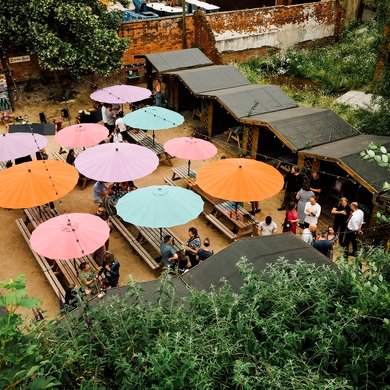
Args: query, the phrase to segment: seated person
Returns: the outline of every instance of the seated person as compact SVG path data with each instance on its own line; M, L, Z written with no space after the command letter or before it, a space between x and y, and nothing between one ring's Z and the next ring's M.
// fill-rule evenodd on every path
M210 249L210 242L209 238L205 238L203 242L204 248L200 248L197 253L197 257L199 261L203 261L207 259L213 255L214 253L214 251Z
M102 266L99 272L99 275L104 274L107 281L110 287L117 287L119 279L119 272L120 264L119 262L114 256L111 252L106 252L105 256L104 257Z
M103 191L103 195L101 199L101 204L105 209L105 210L109 217L110 216L116 215L116 203L111 196L111 192L112 192L110 188L105 188Z
M176 265L176 259L178 259L178 255L172 245L173 244L172 237L173 236L167 235L164 238L163 242L160 244L160 248L163 266L168 268L169 269L174 269Z
M96 274L89 264L85 262L82 262L79 266L78 276L83 288L84 292L87 294L95 295L99 293L99 288Z
M315 240L316 235L317 225L313 224L311 225L309 225L309 227L304 229L302 233L301 239L307 243L307 244L312 245Z
M75 152L74 149L70 149L66 158L66 163L67 163L74 166L74 162L76 158L75 156Z
M104 191L106 187L103 181L98 181L94 184L93 189L93 199L95 203L99 204L103 203L102 202L103 191Z

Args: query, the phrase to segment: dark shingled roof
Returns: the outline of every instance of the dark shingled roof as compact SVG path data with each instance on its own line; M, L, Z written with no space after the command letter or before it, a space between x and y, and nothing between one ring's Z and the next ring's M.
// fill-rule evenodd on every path
M212 61L205 55L203 53L200 49L193 48L191 49L187 49L175 51L165 52L153 54L146 54L145 57L159 73L168 71L193 67L212 65Z
M234 66L218 65L209 66L200 68L189 69L180 71L166 72L175 75L180 78L183 83L189 88L192 93L199 94L210 91L221 90L228 88L236 87L244 85L249 85L251 84Z
M298 107L296 103L277 87L272 85L265 85L252 84L247 85L202 93L201 95L209 97L216 98L220 104L224 106L237 120L243 117L251 117L259 114L263 114L276 111L283 110L294 107Z
M334 141L359 135L358 131L356 130L335 113L327 109L318 109L302 107L298 107L261 115L257 115L247 118L252 123L256 121L268 124L278 137L282 138L292 150L299 150L314 146L328 143Z
M239 273L236 266L241 257L245 256L249 263L253 264L254 269L258 274L265 270L267 264L275 262L278 258L283 257L291 261L300 260L320 266L326 265L334 267L332 262L318 251L291 233L268 236L248 238L241 239L237 241L183 275L181 277L184 281L197 290L208 289L213 285L217 286L221 278L225 279L231 284L233 291L238 291L243 284L243 279Z
M364 159L360 156L360 152L366 149L370 143L380 144L390 150L390 137L369 135L360 135L355 137L337 141L308 149L300 152L306 156L324 159L333 159L342 163L355 173L355 180L361 178L371 186L378 193L383 191L383 184L390 181L390 172L389 168L380 166L374 161L369 161Z

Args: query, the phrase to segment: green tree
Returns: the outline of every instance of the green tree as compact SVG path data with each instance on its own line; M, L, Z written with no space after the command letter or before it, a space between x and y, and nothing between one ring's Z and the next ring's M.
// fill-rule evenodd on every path
M117 31L120 25L121 13L107 13L106 8L97 0L0 0L0 44L4 50L13 47L17 47L37 55L41 68L53 71L67 70L74 75L79 75L88 72L100 73L106 75L122 66L122 54L129 44L127 40L118 37Z

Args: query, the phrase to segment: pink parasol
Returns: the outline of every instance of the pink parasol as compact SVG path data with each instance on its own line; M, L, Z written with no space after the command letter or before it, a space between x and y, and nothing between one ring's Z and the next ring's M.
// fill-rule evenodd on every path
M27 156L38 151L46 146L48 142L47 138L39 134L35 134L30 132L24 133L8 133L0 135L0 161L4 161L11 160L21 157Z
M204 160L209 158L213 156L217 153L217 148L213 144L208 141L196 138L190 137L179 137L170 140L165 143L164 146L165 151L172 156L180 158L189 160L188 165L188 173L190 173L190 166L191 160Z
M135 86L125 85L116 85L97 90L90 95L90 99L103 103L119 104L130 103L140 101L149 98L151 95L151 91L145 88Z
M102 125L91 123L84 123L70 126L64 128L59 132L55 133L55 141L60 145L64 147L68 147L72 148L77 147L86 147L93 146L97 144L108 136L108 129Z
M106 241L109 237L109 227L107 223L99 217L91 214L81 213L74 213L70 214L64 214L53 218L39 225L33 232L30 239L31 248L41 255L51 259L68 259L79 258L85 255L93 253L94 251L103 246Z
M86 177L101 181L110 182L122 182L130 180L135 180L149 174L155 170L159 164L159 160L156 154L144 147L132 144L122 143L110 143L96 146L84 151L78 155L75 161L75 166L80 173Z

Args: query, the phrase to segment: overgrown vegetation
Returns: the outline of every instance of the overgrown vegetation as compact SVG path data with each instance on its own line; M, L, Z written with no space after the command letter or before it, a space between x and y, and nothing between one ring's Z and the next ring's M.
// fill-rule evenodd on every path
M322 108L328 108L333 110L361 132L369 134L390 135L390 104L388 99L376 100L377 110L354 109L346 105L335 103L336 98L342 93L351 89L359 89L368 92L375 92L380 91L384 96L389 97L386 87L390 82L390 78L388 74L388 67L384 66L380 80L375 80L377 65L383 45L383 22L372 21L368 23L360 23L352 26L343 33L339 42L333 45L311 51L306 50L298 51L290 50L285 53L277 53L267 57L257 58L238 66L243 74L254 83L268 83L280 85L283 90L300 105Z
M342 265L339 269L317 268L302 262L293 264L281 259L266 270L272 281L268 283L254 273L246 262L241 261L239 267L245 279L245 285L238 294L233 293L227 284L210 292L191 291L182 304L174 303L172 286L168 280L163 281L155 303L146 301L138 285L130 286L127 298L103 301L96 307L85 307L79 316L71 316L60 322L53 322L26 335L36 342L38 356L46 356L48 362L35 372L36 376L50 376L61 382L61 388L103 389L110 388L172 388L313 389L384 388L390 379L390 323L389 256L379 249L369 248L361 256L367 263L367 272L361 273L358 264ZM4 386L3 370L0 382ZM27 378L22 385L29 384Z

